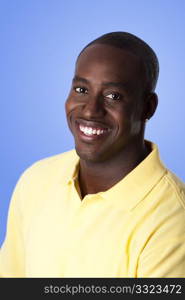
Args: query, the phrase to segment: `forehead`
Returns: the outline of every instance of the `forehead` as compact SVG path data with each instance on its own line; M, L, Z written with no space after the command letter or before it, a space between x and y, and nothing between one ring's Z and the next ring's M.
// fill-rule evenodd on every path
M81 54L76 62L76 66L75 73L80 76L88 76L97 77L101 78L101 76L108 80L132 80L136 81L141 78L142 66L140 60L136 55L132 53L127 50L114 47L109 45L99 44L93 44L85 49Z

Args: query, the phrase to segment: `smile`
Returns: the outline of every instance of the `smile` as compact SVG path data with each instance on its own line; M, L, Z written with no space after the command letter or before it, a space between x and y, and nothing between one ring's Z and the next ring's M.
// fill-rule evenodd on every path
M103 135L106 131L107 133L107 129L97 128L89 127L81 125L79 125L79 127L80 131L84 133L86 136L101 135Z

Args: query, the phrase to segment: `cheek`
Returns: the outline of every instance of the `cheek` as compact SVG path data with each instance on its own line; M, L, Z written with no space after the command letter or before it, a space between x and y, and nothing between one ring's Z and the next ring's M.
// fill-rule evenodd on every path
M112 114L115 121L116 121L120 128L128 127L132 120L132 111L129 106L123 105L125 106L123 106L119 108L115 111Z
M70 98L67 98L66 102L65 103L65 109L67 122L70 130L72 130L71 118L71 114L73 110L73 105L74 107L73 100L72 102Z
M82 105L76 98L71 96L70 94L69 97L67 99L65 103L65 106L66 114L72 113L71 112L79 110Z
M125 135L127 131L128 134L134 135L138 133L140 131L141 127L140 121L138 120L136 112L134 107L128 106L124 106L124 107L115 113L114 112L114 117L113 117L116 122L118 127L119 127L119 131L124 132Z
M74 100L73 102L72 98L68 97L65 103L65 107L66 115L70 114L71 110L72 112L75 107L76 106Z
M137 111L136 112L132 114L131 125L130 130L132 135L136 135L140 134L140 133L142 129L142 124L141 120L140 113L141 112Z

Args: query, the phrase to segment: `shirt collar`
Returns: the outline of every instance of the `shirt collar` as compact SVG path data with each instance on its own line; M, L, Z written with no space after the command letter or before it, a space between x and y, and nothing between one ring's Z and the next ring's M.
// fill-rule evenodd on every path
M65 169L65 173L62 179L63 181L63 183L69 184L76 180L78 176L79 166L79 160L80 160L78 155L77 154L75 150L73 150L69 152L73 155L70 156L70 160L71 161L67 160L67 164Z
M102 197L107 199L112 199L116 206L121 200L124 210L132 210L155 186L164 175L166 171L165 167L160 160L159 153L157 145L151 142L145 140L146 144L150 145L152 150L149 155L126 176L120 181L107 191L99 193Z
M134 208L154 187L164 175L166 171L165 167L160 160L159 153L157 145L149 141L145 140L145 143L149 145L152 150L148 156L127 175L120 181L107 191L97 193L100 197L106 199L106 201L110 201L116 205L121 202L122 207L126 210L130 210ZM66 169L67 170L64 179L67 184L69 184L73 182L77 179L79 167L79 156L77 155L75 150L72 150L74 154L70 161L70 163Z

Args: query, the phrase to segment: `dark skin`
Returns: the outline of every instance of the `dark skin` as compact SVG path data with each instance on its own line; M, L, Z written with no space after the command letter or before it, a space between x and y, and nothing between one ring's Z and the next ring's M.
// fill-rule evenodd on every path
M76 150L80 158L79 181L82 200L88 194L98 193L109 189L123 178L137 166L150 152L144 141L145 120L151 118L155 111L157 106L157 95L152 92L146 92L146 78L144 68L142 63L137 56L125 50L117 48L112 46L100 44L93 44L84 50L77 61L72 86L66 104L66 110L68 125L75 139L75 144Z

